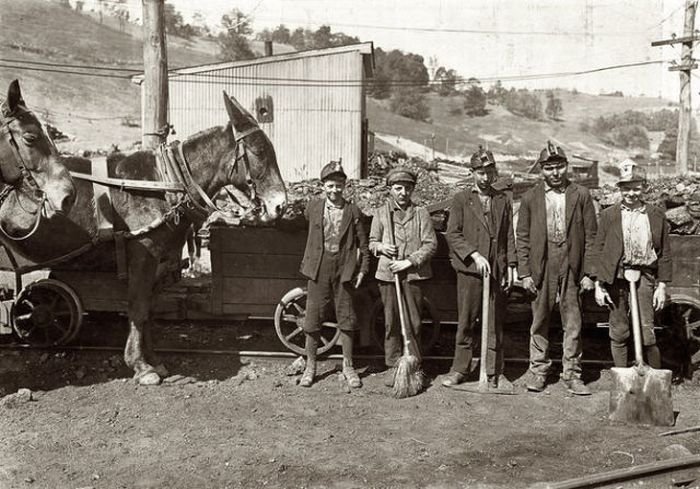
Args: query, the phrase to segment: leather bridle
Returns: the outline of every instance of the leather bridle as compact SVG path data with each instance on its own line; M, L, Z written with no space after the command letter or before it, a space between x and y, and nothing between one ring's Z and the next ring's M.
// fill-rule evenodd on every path
M3 179L7 178L7 174L18 175L17 177L4 182L8 185L0 191L0 208L12 191L20 189L23 184L29 188L24 192L30 200L38 203L37 210L30 214L36 214L35 224L26 235L19 237L10 236L0 225L0 232L9 239L15 241L25 240L35 233L39 225L42 211L47 200L46 194L35 179L22 156L19 146L10 127L11 123L30 111L19 108L10 113L4 107L0 112L0 141L9 147L13 156L13 161L0 160L0 172L2 172Z

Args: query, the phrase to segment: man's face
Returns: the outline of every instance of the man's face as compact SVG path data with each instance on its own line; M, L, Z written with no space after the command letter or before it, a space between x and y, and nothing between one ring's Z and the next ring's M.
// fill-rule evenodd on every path
M641 202L641 196L645 190L645 184L642 182L630 182L628 183L623 183L618 186L620 190L623 204L629 207L633 207L638 206Z
M327 179L323 183L323 189L327 198L334 203L340 202L342 200L344 187L345 187L346 179L339 177L332 177Z
M391 185L390 192L394 200L401 206L406 206L410 202L411 198L414 188L413 184L406 182L398 182Z
M546 162L541 166L541 170L546 183L553 188L559 188L565 183L567 174L568 162L560 160L558 161L554 161Z
M474 182L481 190L485 190L489 189L496 180L498 175L495 166L490 166L486 167L478 168L473 170Z

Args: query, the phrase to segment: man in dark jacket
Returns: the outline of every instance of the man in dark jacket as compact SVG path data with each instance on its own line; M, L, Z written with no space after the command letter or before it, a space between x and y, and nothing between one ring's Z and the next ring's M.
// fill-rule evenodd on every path
M646 188L646 176L643 169L632 164L623 166L618 184L623 201L604 210L601 214L596 246L596 258L594 266L596 281L596 302L601 306L610 306L609 329L612 356L616 367L627 367L628 353L627 342L630 336L628 317L628 283L624 278L624 270L629 268L641 270L641 279L636 283L642 332L643 352L651 368L661 368L661 359L654 332L654 310L662 310L666 300L666 283L672 279L672 271L669 238L669 226L662 209L645 203L641 197Z
M523 287L535 297L532 303L533 318L530 333L530 375L526 385L529 390L539 392L544 390L551 363L549 356L549 332L550 318L554 305L558 302L564 332L563 343L563 369L562 378L569 391L577 395L590 395L590 390L581 379L581 362L582 356L581 333L582 323L579 291L592 290L594 285L590 275L597 226L594 205L589 192L586 188L569 181L567 177L568 160L562 149L549 142L538 158L544 180L533 187L521 198L516 235L517 241L518 271L523 281Z
M304 326L306 337L305 347L307 358L306 368L300 381L301 386L308 387L312 385L316 370L316 352L319 345L321 324L326 306L333 302L343 350L343 373L352 388L362 387L361 381L353 367L352 355L353 349L353 332L357 329L351 289L359 287L369 269L369 256L367 234L363 225L361 211L353 204L344 199L343 192L347 178L339 162L330 162L320 172L326 199L313 200L308 204L305 214L309 224L309 228L305 252L301 265L301 273L308 278L308 289L306 315Z
M491 302L493 323L489 327L487 362L486 369L490 387L507 387L507 380L502 375L503 362L502 345L502 325L505 308L505 295L502 286L511 287L516 261L512 216L512 203L505 193L492 187L497 177L496 164L492 153L480 147L472 156L470 163L473 173L474 183L472 187L455 195L450 210L446 236L450 251L450 261L457 274L457 289L458 321L455 343L455 353L451 370L443 381L443 385L448 386L463 383L469 371L473 353L473 326L481 314L482 276L487 272L496 285L491 287L492 295Z

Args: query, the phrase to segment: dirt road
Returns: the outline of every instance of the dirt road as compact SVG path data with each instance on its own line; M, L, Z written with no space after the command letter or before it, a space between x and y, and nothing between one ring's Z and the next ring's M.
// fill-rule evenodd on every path
M360 363L365 387L351 392L340 378L333 362L324 362L319 382L307 390L296 386L296 378L284 375L285 362L242 363L237 357L171 354L163 357L172 374L186 376L158 387L138 387L128 378L129 373L115 352L53 352L0 350L0 394L12 393L22 386L33 390L32 402L7 396L0 403L0 488L85 488L306 487L446 487L515 488L654 461L667 444L682 443L694 453L700 451L700 437L691 433L669 439L656 436L665 429L615 425L607 421L609 375L607 370L586 372L595 394L586 398L571 397L559 383L550 386L545 394L527 394L521 385L516 396L485 396L453 391L441 387L438 381L418 397L401 400L390 398L378 365ZM678 413L677 427L700 424L697 403L700 391L693 385L675 386L674 403ZM170 327L159 327L156 332L162 346L167 338L194 343L190 334ZM251 333L241 330L237 344L225 344L227 348L250 349ZM448 365L430 364L427 372L433 376L444 372ZM204 330L209 344L220 344L215 330ZM514 381L525 372L519 364L507 372Z

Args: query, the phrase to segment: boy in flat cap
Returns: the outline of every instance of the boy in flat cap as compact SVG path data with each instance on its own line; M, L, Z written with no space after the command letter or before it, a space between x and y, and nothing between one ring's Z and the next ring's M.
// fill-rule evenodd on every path
M516 233L517 237L518 270L523 282L523 287L535 297L532 303L533 318L530 330L530 374L526 386L530 391L539 392L545 390L546 380L552 363L549 357L549 329L552 310L558 302L563 328L563 369L562 378L569 391L576 395L589 395L591 390L582 382L581 307L579 291L593 290L594 284L590 277L597 226L594 205L588 189L567 179L568 160L564 151L549 141L538 158L544 180L533 187L522 196Z
M487 360L486 369L490 386L507 388L509 383L503 375L502 330L503 314L505 310L505 299L504 288L510 287L514 278L516 258L512 220L512 203L506 194L492 187L498 176L494 157L491 152L481 147L473 154L470 161L473 177L473 186L455 195L450 209L446 237L450 250L450 261L457 274L457 289L458 323L455 342L455 353L451 369L442 384L449 387L464 382L469 371L473 355L473 328L481 313L483 276L486 271L499 287L491 287L492 295L491 302L493 323L489 329Z
M594 268L596 283L595 299L598 305L610 307L609 328L611 352L615 366L625 368L628 360L628 340L630 336L628 294L629 286L624 277L624 270L629 268L641 270L641 278L637 283L644 356L652 368L661 368L661 359L654 332L654 310L662 310L666 301L666 282L670 281L672 273L669 239L669 227L662 209L645 203L641 197L646 187L646 176L643 169L630 162L621 166L621 176L618 185L622 198L621 202L601 211L596 247L596 257Z
M411 200L416 182L416 175L410 170L398 167L391 170L387 176L387 184L390 189L390 196L386 203L373 217L369 240L369 249L379 260L376 275L384 308L385 326L385 361L388 369L385 375L385 384L389 387L393 386L397 363L402 354L403 345L394 275L399 274L407 316L411 355L421 358L420 345L421 312L423 296L422 282L432 276L430 260L437 250L437 242L431 219L426 209L415 205Z
M369 255L366 232L363 224L361 211L353 204L344 199L343 192L347 178L340 163L332 161L322 169L321 176L325 198L310 201L305 212L309 225L306 247L300 269L301 273L308 278L308 289L306 315L303 327L306 335L305 347L307 359L306 368L300 381L301 386L308 387L312 385L316 371L316 353L319 345L321 324L326 306L333 302L341 338L343 357L343 373L351 388L359 388L363 384L353 367L353 332L357 329L355 312L353 308L352 293L353 288L358 288L369 269Z

